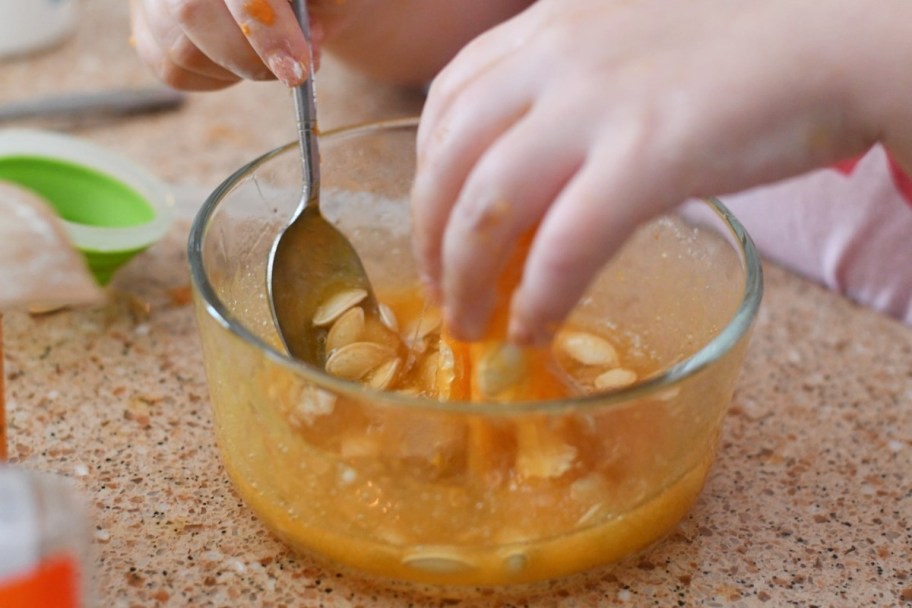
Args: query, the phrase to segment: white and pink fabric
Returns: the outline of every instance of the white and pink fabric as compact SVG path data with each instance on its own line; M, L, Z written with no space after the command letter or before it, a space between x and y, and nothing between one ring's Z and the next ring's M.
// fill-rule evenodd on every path
M764 256L857 302L912 324L912 180L900 170L881 146L876 146L862 157L775 184L720 198L742 222Z

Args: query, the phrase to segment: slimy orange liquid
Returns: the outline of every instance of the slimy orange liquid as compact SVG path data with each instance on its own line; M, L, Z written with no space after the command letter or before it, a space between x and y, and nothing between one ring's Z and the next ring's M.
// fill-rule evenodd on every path
M435 584L500 585L527 583L567 575L617 560L659 539L683 517L698 495L712 458L713 442L688 444L686 457L680 456L681 441L675 435L673 402L654 397L612 407L599 407L597 402L547 414L542 409L497 414L498 402L481 403L476 414L468 404L455 412L426 406L385 405L378 399L345 397L292 380L281 368L266 367L255 377L249 402L242 393L220 396L237 401L237 407L221 407L219 419L225 465L240 494L280 537L294 547L375 575ZM385 391L444 401L470 401L478 395L476 373L485 349L449 339L439 325L439 312L428 306L416 291L379 294L396 319L391 325L404 343L395 355L403 361ZM640 378L655 372L648 359L621 340L569 327L570 339L526 357L520 382L524 398L571 399L593 391L593 381L606 369L624 367Z

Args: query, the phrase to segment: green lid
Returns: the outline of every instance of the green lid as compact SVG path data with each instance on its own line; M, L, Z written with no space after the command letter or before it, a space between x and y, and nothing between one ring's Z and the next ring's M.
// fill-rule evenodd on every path
M59 214L75 246L84 256L91 271L100 284L106 284L117 269L161 237L170 223L172 198L163 185L140 168L105 150L73 137L39 131L3 130L0 134L0 180L8 181L30 190L45 200Z

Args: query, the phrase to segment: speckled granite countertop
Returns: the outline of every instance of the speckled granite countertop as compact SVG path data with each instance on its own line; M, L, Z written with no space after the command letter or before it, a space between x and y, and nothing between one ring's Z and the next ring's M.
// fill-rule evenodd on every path
M767 292L743 375L725 426L719 457L697 506L670 537L649 552L576 591L562 591L527 601L482 601L484 605L597 606L731 605L912 606L912 330L855 306L775 267L767 267ZM271 537L232 491L216 454L199 344L189 301L184 249L188 220L182 219L167 238L120 272L106 307L35 317L11 313L4 319L11 458L20 465L73 477L94 505L97 589L104 606L334 606L459 605L460 601L422 600L376 589L294 555ZM81 127L74 132L126 155L180 188L185 219L204 194L245 161L291 138L293 131L288 96L275 84L244 84L226 92L192 96L180 112ZM0 102L66 92L153 84L128 47L126 1L86 0L78 35L57 50L24 60L0 64ZM419 98L367 82L328 61L319 81L324 126L415 113Z

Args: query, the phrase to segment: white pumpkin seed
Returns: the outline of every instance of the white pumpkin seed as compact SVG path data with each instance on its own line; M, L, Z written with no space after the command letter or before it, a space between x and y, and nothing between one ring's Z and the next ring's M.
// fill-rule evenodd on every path
M313 324L318 327L327 326L332 323L348 310L359 303L367 297L367 293L364 289L352 289L344 290L335 294L322 303L318 308L313 317Z
M38 316L48 314L61 310L67 307L65 304L47 303L36 303L28 306L27 311L29 315Z
M588 366L596 366L613 367L619 364L618 356L615 348L609 341L596 335L585 332L566 332L559 335L557 339L558 347L575 361Z
M366 379L366 383L373 388L379 390L385 390L391 386L400 368L402 360L397 357L381 364L368 374Z
M395 356L395 351L389 347L369 342L356 342L342 347L333 352L328 359L325 366L327 373L337 377L349 380L360 380L372 370Z
M455 356L451 347L441 339L436 357L436 365L434 382L436 389L438 400L449 400L452 393L452 385L456 378L455 363Z
M433 308L427 308L418 319L408 324L403 333L403 338L407 343L418 342L422 340L430 334L439 329L442 324L442 314L439 309Z
M673 387L660 392L655 394L655 398L656 398L662 401L670 401L674 400L679 397L681 391L679 387Z
M394 332L398 332L399 327L398 321L395 314L389 306L383 303L379 303L378 307L380 320L387 328Z
M637 379L636 373L631 370L623 368L617 368L606 371L597 376L594 382L595 388L599 390L609 390L624 387L634 383Z
M525 378L526 362L522 349L514 345L505 343L500 343L489 346L481 357L476 369L475 378L476 384L484 397L492 399L509 389L515 386Z
M462 556L458 556L444 550L429 550L412 554L403 558L403 563L413 568L425 571L439 574L443 574L463 572L473 569L473 565L467 561Z
M363 308L356 306L348 310L337 319L328 332L326 340L326 351L331 352L337 349L357 341L361 336L365 326L365 314Z

